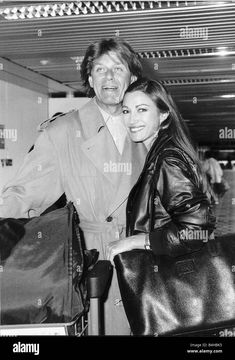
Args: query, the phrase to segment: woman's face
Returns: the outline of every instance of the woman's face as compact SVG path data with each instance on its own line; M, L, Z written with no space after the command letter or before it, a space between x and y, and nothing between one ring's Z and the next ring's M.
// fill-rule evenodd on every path
M159 130L160 124L163 120L164 114L159 112L160 111L150 97L141 91L133 91L135 92L128 93L124 96L123 105L123 112L124 122L127 128L131 138L135 142L142 142L152 138L156 133Z

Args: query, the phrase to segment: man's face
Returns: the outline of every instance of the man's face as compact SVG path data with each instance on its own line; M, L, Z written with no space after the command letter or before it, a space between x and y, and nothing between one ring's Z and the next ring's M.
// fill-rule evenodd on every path
M90 76L89 77L89 85L93 88L96 95L97 100L98 104L105 110L110 109L110 107L115 107L121 103L123 99L126 90L130 83L134 81L137 78L131 74L127 65L118 58L115 52L109 52L101 56L94 61Z

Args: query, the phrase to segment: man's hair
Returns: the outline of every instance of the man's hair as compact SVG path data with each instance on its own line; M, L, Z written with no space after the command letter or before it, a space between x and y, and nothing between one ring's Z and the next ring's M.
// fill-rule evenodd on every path
M85 54L83 61L81 65L81 72L80 70L82 80L88 96L95 96L94 90L90 87L89 80L88 81L92 69L94 60L109 52L114 52L120 60L128 66L130 73L138 78L142 76L142 66L139 59L138 55L126 41L118 37L114 38L102 39L89 45Z

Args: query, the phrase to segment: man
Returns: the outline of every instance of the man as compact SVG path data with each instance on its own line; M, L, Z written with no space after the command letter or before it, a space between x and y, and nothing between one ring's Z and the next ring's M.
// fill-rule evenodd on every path
M32 151L27 154L23 164L12 181L5 186L2 195L2 205L0 205L0 217L15 218L36 216L40 214L51 205L65 192L67 200L73 202L78 212L87 248L96 248L100 253L100 259L104 258L106 244L116 239L125 237L125 214L126 200L131 189L137 179L142 168L146 154L144 145L131 142L122 123L122 111L121 104L126 88L141 75L141 66L137 56L131 47L124 41L118 38L102 40L89 46L85 55L81 68L81 75L89 94L96 96L78 111L73 111L43 126L43 130L38 138ZM122 305L115 272L105 306L105 335L128 335L130 331Z

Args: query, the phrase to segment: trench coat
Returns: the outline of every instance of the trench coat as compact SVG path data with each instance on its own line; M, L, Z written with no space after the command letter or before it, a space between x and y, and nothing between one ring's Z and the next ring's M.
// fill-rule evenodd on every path
M12 217L16 218L38 216L51 205L65 192L67 200L73 202L77 210L87 249L98 249L102 260L105 255L105 247L108 242L125 237L126 213L126 203L129 192L138 178L143 166L147 151L144 144L133 143L127 135L122 156L118 151L112 137L94 100L91 100L81 108L59 117L45 127L39 136L32 151L27 154L22 165L18 171L14 179L5 186L1 195L2 199L0 207L0 217ZM130 333L128 324L122 304L116 277L116 272L114 271L111 285L104 307L104 322L106 335L126 335Z

